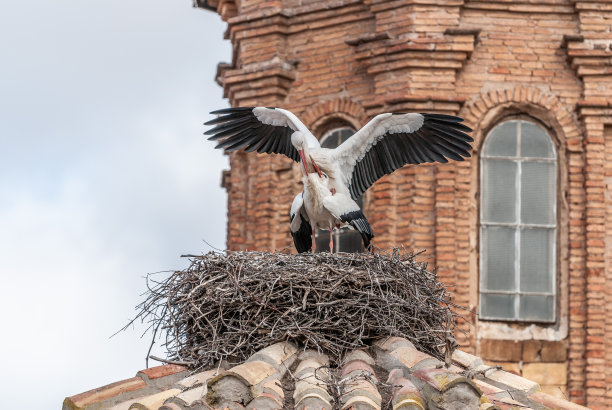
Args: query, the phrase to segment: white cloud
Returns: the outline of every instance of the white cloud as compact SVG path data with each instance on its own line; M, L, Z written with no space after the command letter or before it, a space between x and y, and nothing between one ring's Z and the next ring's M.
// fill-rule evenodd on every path
M213 13L192 9L190 1L113 1L93 4L76 0L16 2L4 6L0 21L0 47L7 58L0 66L0 272L3 294L0 300L5 332L0 341L4 367L12 370L0 372L4 405L37 409L58 408L64 397L131 376L143 367L148 341L139 339L142 327L108 338L130 318L143 290L145 273L184 267L186 263L178 255L208 250L203 240L224 248L226 204L225 194L219 186L221 170L227 167L227 160L202 135L208 111L228 104L221 99L222 91L213 81L216 64L229 58L229 46L221 41L224 26Z

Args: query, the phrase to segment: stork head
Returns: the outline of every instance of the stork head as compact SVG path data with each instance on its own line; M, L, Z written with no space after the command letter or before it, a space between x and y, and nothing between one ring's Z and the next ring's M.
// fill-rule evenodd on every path
M304 150L307 145L305 136L302 132L298 131L295 131L291 136L291 142L294 147L299 151Z
M291 142L298 152L300 156L302 165L306 176L308 176L308 167L306 161L305 150L307 146L306 138L302 132L296 130L291 136Z

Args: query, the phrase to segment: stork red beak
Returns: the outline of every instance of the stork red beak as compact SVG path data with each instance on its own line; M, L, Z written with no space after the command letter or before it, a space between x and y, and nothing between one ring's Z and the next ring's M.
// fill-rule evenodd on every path
M311 155L310 157L311 162L312 160L313 165L319 176L320 177L322 177L322 173L319 168L315 161L313 159Z
M308 176L307 164L306 163L305 156L303 148L302 150L298 150L298 152L300 156L302 165L303 165L306 176Z

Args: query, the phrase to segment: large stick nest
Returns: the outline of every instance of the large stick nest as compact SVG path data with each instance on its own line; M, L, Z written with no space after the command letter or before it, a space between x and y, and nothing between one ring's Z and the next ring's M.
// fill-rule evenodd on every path
M290 340L306 348L317 349L329 355L336 364L348 350L363 347L382 336L400 336L412 341L417 348L438 358L448 357L454 347L452 341L456 316L451 309L450 295L435 273L427 270L425 265L417 262L414 255L406 255L396 250L391 254L289 254L258 252L229 252L225 254L213 252L191 259L191 266L184 270L175 272L162 282L149 275L147 297L138 307L138 318L149 323L154 330L153 339L160 329L165 330L165 345L170 359L192 364L197 367L208 366L219 361L242 362L258 350L279 341Z

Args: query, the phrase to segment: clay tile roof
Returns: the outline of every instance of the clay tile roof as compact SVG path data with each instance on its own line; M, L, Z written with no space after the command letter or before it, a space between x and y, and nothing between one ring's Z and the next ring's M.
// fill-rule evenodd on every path
M452 367L447 368L438 360L418 350L406 339L391 337L377 342L368 349L351 351L340 365L331 367L328 356L315 351L301 349L289 343L277 343L255 353L245 362L229 368L222 367L194 372L177 365L164 365L139 371L135 377L65 398L62 409L149 409L171 410L194 409L277 409L285 408L306 409L430 409L434 408L491 409L586 409L580 405L542 393L537 383L497 368L484 365L480 358L459 350L454 351Z

